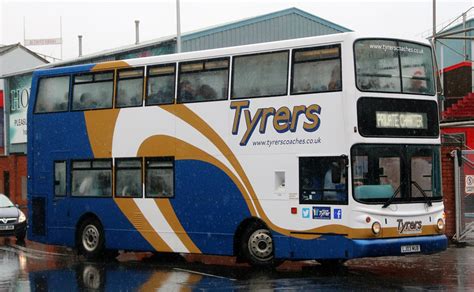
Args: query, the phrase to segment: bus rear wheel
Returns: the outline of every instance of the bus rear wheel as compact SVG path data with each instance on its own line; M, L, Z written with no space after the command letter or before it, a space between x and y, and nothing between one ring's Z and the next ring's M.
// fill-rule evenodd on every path
M104 254L105 248L105 237L102 225L97 219L93 218L89 218L82 222L79 229L78 235L79 237L77 242L79 251L82 255L88 259L96 259L101 258Z
M242 235L241 246L241 253L247 261L247 262L253 266L264 267L273 267L275 263L274 260L274 249L273 240L270 231L264 227L258 224L253 224L244 231Z

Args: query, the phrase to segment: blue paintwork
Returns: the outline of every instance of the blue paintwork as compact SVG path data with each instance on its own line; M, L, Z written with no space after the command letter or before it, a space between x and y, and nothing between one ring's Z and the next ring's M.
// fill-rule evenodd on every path
M238 225L241 222L246 218L250 217L250 213L241 193L231 179L221 170L214 166L204 162L193 160L184 160L180 161L176 161L176 197L170 200L173 207L184 228L188 233L191 238L203 253L218 254L233 254L233 236ZM212 239L210 234L213 234Z
M417 236L400 238L380 239L351 239L338 235L324 235L314 240L305 240L293 238L289 239L283 235L273 234L276 250L276 257L296 259L348 259L366 257L389 256L401 256L401 245L420 245L422 254L429 254L439 252L447 249L447 238L445 235L423 236Z
M448 243L446 235L438 235L436 236L423 236L399 238L369 240L353 240L353 248L351 256L352 258L363 257L370 257L385 256L389 255L396 256L402 255L401 250L402 245L421 245L421 252L425 254L429 254L442 251L446 249Z

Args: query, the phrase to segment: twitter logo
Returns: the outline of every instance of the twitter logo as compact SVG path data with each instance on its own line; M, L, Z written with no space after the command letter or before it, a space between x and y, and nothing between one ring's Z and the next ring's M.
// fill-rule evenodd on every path
M302 218L310 218L311 212L310 208L303 208L302 211Z

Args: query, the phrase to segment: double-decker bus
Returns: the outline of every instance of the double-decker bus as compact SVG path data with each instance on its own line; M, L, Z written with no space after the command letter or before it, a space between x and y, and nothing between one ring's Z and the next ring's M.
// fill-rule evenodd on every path
M28 167L29 239L45 243L75 247L89 259L123 250L228 255L257 266L271 265L284 259L311 259L333 263L353 258L438 252L447 248L440 177L440 139L432 51L426 43L396 39L360 37L352 32L332 35L177 54L41 70L34 72L28 119Z

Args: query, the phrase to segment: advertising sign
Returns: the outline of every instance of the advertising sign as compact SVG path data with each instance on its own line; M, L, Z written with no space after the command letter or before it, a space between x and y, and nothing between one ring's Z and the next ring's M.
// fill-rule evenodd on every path
M27 109L29 100L32 75L24 75L8 78L8 90L7 97L9 100L10 109L9 122L9 138L10 144L15 144L26 143L27 139L27 129L26 125L27 117Z
M40 46L49 45L58 45L62 43L62 39L60 38L51 38L47 39L26 39L24 40L25 46L29 46L42 45Z

